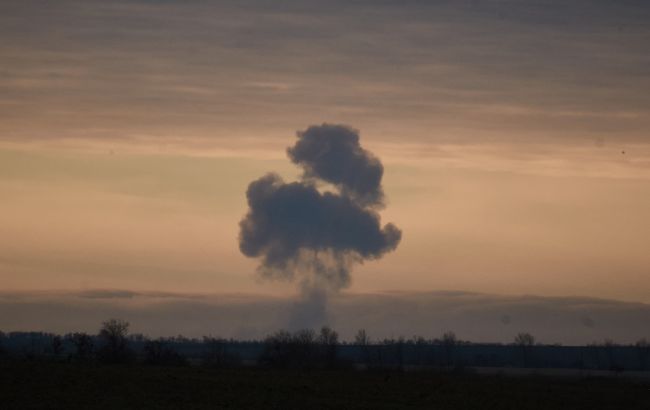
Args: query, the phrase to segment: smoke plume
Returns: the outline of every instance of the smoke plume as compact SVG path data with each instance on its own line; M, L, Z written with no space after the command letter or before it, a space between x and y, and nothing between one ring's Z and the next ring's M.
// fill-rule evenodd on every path
M383 191L381 185L381 181L383 174L383 167L379 160L360 146L358 132L345 126L324 124L320 126L312 126L302 132L298 132L298 141L294 146L287 149L288 156L294 163L303 167L305 179L318 179L331 183L339 188L343 196L352 198L363 205L381 205L383 198Z
M346 126L323 124L297 133L298 141L286 151L290 159L305 170L300 181L286 183L276 174L270 173L250 183L247 190L248 212L240 224L240 250L245 256L260 258L259 272L266 277L300 281L304 296L313 293L309 289L339 290L349 285L351 267L356 263L379 258L396 248L401 238L401 231L393 224L382 225L377 210L383 206L383 190L381 184L383 167L379 160L360 146L358 132ZM335 192L318 190L324 184L330 184Z

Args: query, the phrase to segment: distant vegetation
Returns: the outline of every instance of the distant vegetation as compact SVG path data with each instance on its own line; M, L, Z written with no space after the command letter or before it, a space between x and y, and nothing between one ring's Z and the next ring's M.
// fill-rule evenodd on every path
M634 345L620 346L610 341L584 346L541 345L528 333L519 333L510 344L478 344L461 340L452 332L445 332L440 338L428 339L421 337L373 340L364 329L359 330L352 341L341 340L335 329L326 326L318 330L278 331L261 340L234 340L207 336L200 339L177 337L152 339L129 332L129 322L112 318L102 323L97 334L74 333L60 335L38 332L0 332L0 406L1 410L46 409L149 409L277 408L288 409L323 408L393 409L397 408L494 409L650 409L647 373L632 373L650 370L650 346L644 338ZM555 377L557 367L571 372L575 377ZM515 377L533 371L546 376ZM638 377L633 382L620 374Z
M373 340L363 328L359 330L352 341L341 340L335 330L326 326L319 330L305 329L293 332L280 330L261 340L238 340L209 337L191 339L180 336L168 338L151 339L139 334L129 334L129 322L118 319L110 319L102 323L97 334L75 333L61 335L39 332L0 332L0 361L21 359L114 364L138 362L156 366L174 366L199 365L215 368L229 368L243 366L258 366L276 368L320 368L324 369L347 368L387 368L400 369L437 368L458 369L488 367L561 368L619 371L650 371L650 344L645 338L632 345L622 346L610 341L583 346L544 345L537 343L533 335L523 332L518 334L511 344L479 344L461 340L452 332L445 332L440 338L428 339L421 337Z

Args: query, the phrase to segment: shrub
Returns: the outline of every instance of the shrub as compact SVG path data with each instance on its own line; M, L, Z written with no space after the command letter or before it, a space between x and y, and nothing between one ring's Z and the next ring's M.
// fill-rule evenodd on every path
M267 337L264 342L264 351L259 360L264 364L282 368L301 368L324 367L332 367L342 365L337 357L338 339L338 333L326 325L321 330L318 336L312 329L303 329L292 334L283 330Z
M179 366L188 364L186 358L181 355L171 347L165 343L159 340L149 341L145 342L143 350L145 355L144 362L150 365Z
M63 339L58 335L53 335L51 339L50 346L53 355L56 359L63 351Z
M315 333L310 329L304 329L292 334L284 330L279 331L274 334L267 337L264 342L264 350L261 356L260 361L265 364L275 367L286 368L301 368L310 367L314 365L316 353Z
M85 333L74 333L66 336L71 342L74 346L75 350L72 356L74 359L84 361L89 360L93 357L94 351L94 345L92 337Z
M203 343L205 347L204 353L202 359L202 365L210 367L233 367L241 365L241 358L238 354L228 351L228 343L225 339L208 337L203 337Z

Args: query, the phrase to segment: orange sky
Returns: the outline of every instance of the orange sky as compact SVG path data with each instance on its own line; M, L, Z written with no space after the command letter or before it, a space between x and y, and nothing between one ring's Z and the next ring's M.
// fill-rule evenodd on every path
M244 193L248 182L272 170L291 180L300 172L285 158L285 148L294 142L296 130L324 122L349 124L361 131L361 144L379 156L385 167L384 186L388 199L382 221L396 223L405 233L397 251L355 269L350 291L455 289L504 294L581 295L650 302L650 212L650 53L650 7L601 3L585 10L589 2L552 2L555 7L541 8L533 2L487 2L448 4L286 3L276 8L265 3L141 2L65 1L50 4L12 1L0 4L0 233L0 281L3 290L106 288L198 292L292 293L293 285L263 282L255 275L256 262L241 256L237 244L238 223L246 210Z

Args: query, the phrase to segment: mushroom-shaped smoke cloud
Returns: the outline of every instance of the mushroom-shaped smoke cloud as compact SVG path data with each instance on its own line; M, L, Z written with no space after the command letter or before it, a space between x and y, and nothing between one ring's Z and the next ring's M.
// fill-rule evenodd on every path
M382 227L377 209L383 205L383 191L381 185L383 167L379 160L360 146L358 132L346 126L323 124L298 133L298 142L287 150L290 159L305 170L301 181L286 183L277 175L270 173L250 183L247 192L249 211L240 224L240 250L247 257L261 257L260 271L263 275L291 280L298 277L308 288L316 287L336 290L348 285L350 281L350 269L353 263L377 258L396 248L401 238L401 231L394 225L389 223ZM320 192L317 186L329 182L337 192Z

